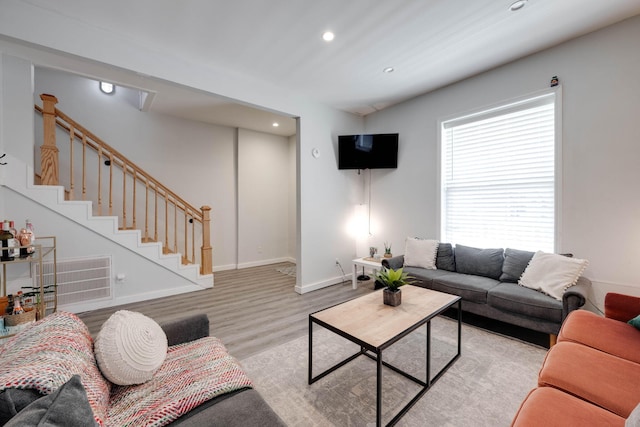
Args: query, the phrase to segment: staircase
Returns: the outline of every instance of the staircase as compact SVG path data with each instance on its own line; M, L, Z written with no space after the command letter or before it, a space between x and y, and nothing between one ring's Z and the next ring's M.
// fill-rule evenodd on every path
M211 288L213 284L209 207L195 208L131 161L55 107L57 100L53 95L41 95L43 107L35 106L36 111L42 114L44 137L40 153L40 162L35 162L38 171L14 158L9 159L5 182L8 187L116 243L185 278L200 288ZM58 146L55 139L61 135L65 136L66 144Z

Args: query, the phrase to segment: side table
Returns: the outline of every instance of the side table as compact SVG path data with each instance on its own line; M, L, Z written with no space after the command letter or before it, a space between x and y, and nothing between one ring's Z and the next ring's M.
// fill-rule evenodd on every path
M381 264L382 258L377 259L375 258L366 257L364 258L357 258L352 260L352 288L357 289L358 280L357 279L358 275L357 271L359 267L364 268L368 268L373 270L374 274L381 269Z

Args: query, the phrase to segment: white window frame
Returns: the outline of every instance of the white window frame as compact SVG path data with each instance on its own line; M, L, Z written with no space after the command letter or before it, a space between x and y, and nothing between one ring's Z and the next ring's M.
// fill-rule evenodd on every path
M443 233L444 200L445 196L442 187L442 175L444 168L443 130L445 123L453 121L478 119L504 113L511 109L516 108L520 105L527 104L538 98L552 96L554 100L555 128L554 177L554 252L559 252L562 247L562 190L563 186L562 155L563 151L562 146L562 87L559 85L554 87L532 93L519 97L495 103L487 106L476 108L466 112L450 115L439 119L437 129L437 155L439 160L437 164L437 221L438 239L442 239ZM456 243L464 244L464 242L447 242Z

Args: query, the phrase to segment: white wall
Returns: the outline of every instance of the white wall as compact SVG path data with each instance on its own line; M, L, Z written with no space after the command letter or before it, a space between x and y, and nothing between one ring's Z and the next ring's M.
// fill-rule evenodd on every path
M239 129L238 134L238 266L246 267L293 259L288 258L289 229L289 174L290 167L289 138L266 134L249 130Z
M33 70L30 61L3 54L0 50L0 155L7 153L24 161L33 157L33 107L29 97L24 97L25 93L29 94L32 88ZM5 213L10 207L4 197L0 197L0 213ZM4 182L5 167L0 164L0 183ZM7 162L6 158L0 160L0 162Z
M300 118L301 144L298 152L300 173L298 195L301 221L299 235L302 254L298 258L303 267L302 280L298 280L296 291L303 293L343 281L335 262L337 258L346 268L355 255L355 240L348 227L353 216L355 204L361 203L359 178L354 171L337 170L337 145L338 135L345 134L361 133L363 128L355 117L344 113L319 108ZM313 157L312 149L318 149L319 157Z
M237 246L236 239L236 211L235 156L236 132L234 128L212 125L139 110L136 104L138 91L118 86L114 95L106 95L99 91L97 81L68 73L45 68L35 68L34 102L41 106L40 93L54 94L58 99L57 107L114 148L122 153L197 208L207 204L211 207L212 229L211 241L215 252L213 266L217 269L235 267ZM41 142L42 137L38 132L36 139Z
M60 15L22 2L9 0L3 4L3 12L0 19L0 50L11 55L26 58L38 65L52 67L100 77L110 81L135 78L146 75L235 99L248 104L260 106L295 117L300 117L297 158L297 201L297 259L298 269L296 291L304 292L334 283L342 279L334 264L337 256L345 265L355 254L353 239L344 230L359 196L355 194L358 182L356 178L337 170L335 158L337 134L363 132L363 120L359 117L332 109L305 99L294 93L283 92L281 87L241 75L225 72L225 68L185 62L178 53L163 49L156 51L101 28L95 28ZM318 148L321 152L320 159L311 159L311 148Z
M0 129L0 139L5 150L14 156L25 162L33 157L33 144L32 140L33 130L33 106L29 98L24 98L23 93L32 91L33 79L33 69L30 62L23 59L7 55L0 55L2 74L2 86L0 90L0 99L2 118Z
M373 216L379 219L396 248L402 247L405 236L438 237L437 186L437 123L440 118L525 95L547 87L552 76L557 75L563 88L563 147L560 251L572 253L591 262L585 274L594 282L592 301L601 308L604 295L609 290L640 295L640 271L634 266L640 256L640 199L638 195L640 147L640 78L640 16L631 19L442 89L368 116L365 122L367 132L399 131L400 135L399 168L392 172L373 171L372 190L376 200L393 200L393 205L374 204Z
M257 132L196 122L150 112L140 112L137 105L138 91L124 87L117 87L114 95L106 95L100 92L95 80L48 68L36 68L34 102L41 106L40 93L56 94L59 102L57 107L136 163L196 207L207 205L212 206L212 245L214 249L214 270L241 268L286 260L295 261L295 245L290 247L291 238L295 243L295 209L291 213L291 205L295 206L295 136L292 144L288 138ZM42 136L38 126L36 134L37 146L41 143Z
M24 226L24 219L28 218L33 222L36 236L56 236L58 261L81 258L104 256L111 256L113 277L111 278L113 294L110 300L92 303L82 303L75 306L62 307L68 310L80 311L112 305L116 305L196 290L197 286L180 276L125 248L78 224L55 212L44 208L37 203L5 187L0 188L0 194L6 203L6 209L2 217L15 219L17 228ZM8 288L9 294L19 290L19 284L30 283L29 274L25 263L7 266L9 281ZM116 274L124 274L126 278L124 282L115 282Z
M21 195L3 185L0 189L0 215L4 218L15 220L17 228L23 226L25 218L30 218L34 224L36 235L57 237L58 260L99 255L111 255L114 274L123 273L127 277L125 282L114 285L112 299L94 304L85 304L65 309L81 310L121 304L201 289L182 277L97 234ZM11 88L3 91L2 106L0 120L3 124L1 133L2 145L12 156L13 162L29 161L33 159L33 97L32 66L31 62L7 55L1 55L0 72L4 88ZM26 279L29 283L29 274L24 263L9 267L7 273L9 277L8 292L15 291ZM17 165L11 164L0 168L2 172L1 184L5 184L5 172L10 167L15 171L20 169Z
M287 257L295 260L296 254L297 238L296 240L297 230L297 211L296 207L297 203L297 169L296 165L297 143L297 135L289 137L288 144L289 159L288 160L288 185L288 199L287 203L288 217L288 228Z

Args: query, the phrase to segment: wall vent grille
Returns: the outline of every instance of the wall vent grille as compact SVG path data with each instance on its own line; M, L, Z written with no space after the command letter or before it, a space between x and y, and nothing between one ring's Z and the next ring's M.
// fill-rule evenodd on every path
M58 261L57 266L58 300L58 307L66 305L88 302L110 298L112 294L111 289L111 256L98 257L77 259ZM45 263L43 265L43 279L45 287L53 284L53 276L54 270L52 262ZM35 274L36 282L39 286L39 275L38 264L35 264ZM45 295L45 300L49 299Z

